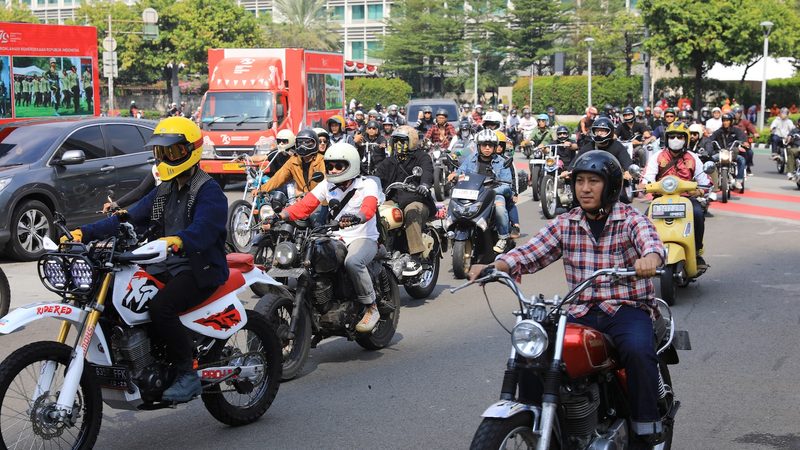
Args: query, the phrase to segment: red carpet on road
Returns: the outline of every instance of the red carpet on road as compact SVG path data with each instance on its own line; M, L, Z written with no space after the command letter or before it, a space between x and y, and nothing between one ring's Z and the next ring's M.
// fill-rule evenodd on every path
M796 196L755 191L750 191L746 190L744 194L733 193L732 201L727 203L713 202L710 208L711 212L718 211L723 211L759 217L769 217L800 221L800 208L795 204L800 203L800 194ZM786 202L786 209L782 208L760 206L752 203L746 202L748 200L765 200L775 202Z

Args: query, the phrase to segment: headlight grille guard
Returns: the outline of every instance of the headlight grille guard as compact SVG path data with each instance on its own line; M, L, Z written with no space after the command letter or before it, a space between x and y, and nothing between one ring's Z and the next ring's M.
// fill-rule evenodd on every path
M40 257L37 264L38 275L45 288L65 298L84 300L90 300L95 292L98 276L98 270L95 263L84 254L54 252L45 254ZM88 288L81 288L74 276L73 266L80 267L81 277L89 279Z

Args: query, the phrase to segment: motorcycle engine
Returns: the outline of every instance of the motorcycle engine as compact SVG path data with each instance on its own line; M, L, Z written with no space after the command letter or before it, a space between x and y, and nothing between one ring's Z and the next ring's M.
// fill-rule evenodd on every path
M568 435L570 439L576 442L576 448L584 448L591 440L594 435L598 422L598 410L600 402L599 397L599 388L597 384L590 384L585 389L572 391L566 394L562 393L561 407L564 409L566 429Z
M153 355L150 337L144 328L127 328L117 327L113 332L110 343L115 364L127 367L131 378L139 388L143 400L150 402L159 400L161 394L171 380L169 368L157 362Z
M321 313L323 313L327 311L329 304L333 297L333 280L328 277L319 277L314 281L313 298L316 309Z

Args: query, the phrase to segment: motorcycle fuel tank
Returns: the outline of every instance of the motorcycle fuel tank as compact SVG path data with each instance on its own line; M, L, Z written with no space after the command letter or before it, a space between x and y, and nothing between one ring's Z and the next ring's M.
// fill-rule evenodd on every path
M607 343L602 333L592 328L577 324L567 324L564 340L563 357L566 367L566 371L570 378L579 378L609 367L613 364Z
M383 204L378 207L380 218L386 230L393 230L402 227L404 223L403 211L395 204Z

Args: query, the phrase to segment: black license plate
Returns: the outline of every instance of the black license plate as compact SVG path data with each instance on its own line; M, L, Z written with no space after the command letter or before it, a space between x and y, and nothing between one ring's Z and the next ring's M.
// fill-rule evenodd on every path
M663 219L686 218L686 205L682 203L674 204L655 204L651 205L651 217L655 219Z
M114 389L127 389L129 376L128 371L125 367L113 366L97 366L93 366L94 370L95 378L102 387Z

